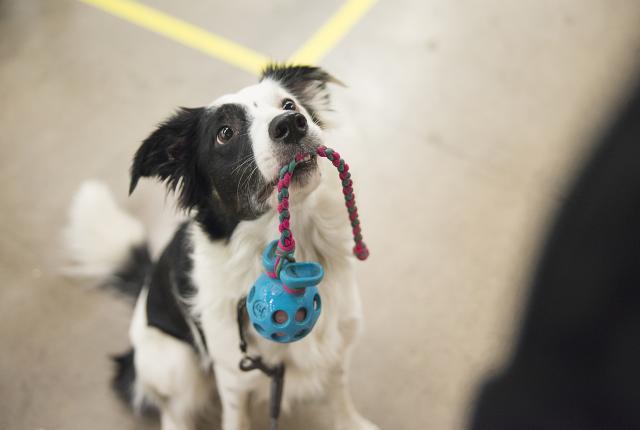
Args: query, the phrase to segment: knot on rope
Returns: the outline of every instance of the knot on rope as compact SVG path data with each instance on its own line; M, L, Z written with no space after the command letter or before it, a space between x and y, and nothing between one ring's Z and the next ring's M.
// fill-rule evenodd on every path
M275 260L273 272L276 278L279 278L280 272L284 266L285 262L294 262L295 260L294 256L295 248L295 241L289 231L285 230L282 235L275 250ZM289 234L285 238L285 231Z
M358 259L362 261L367 259L369 255L369 251L365 243L361 241L360 241L358 242L357 242L353 249L353 252Z
M278 245L275 251L276 256L284 257L289 258L286 256L292 255L295 250L295 241L290 233L285 237L281 237L281 239L278 243Z

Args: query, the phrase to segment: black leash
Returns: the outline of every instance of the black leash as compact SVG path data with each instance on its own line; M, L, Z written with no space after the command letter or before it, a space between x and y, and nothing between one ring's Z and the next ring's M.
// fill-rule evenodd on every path
M283 362L275 366L270 366L262 361L262 357L258 356L252 357L247 354L247 346L244 322L245 309L246 305L246 296L239 300L237 307L237 319L240 341L239 347L244 357L240 360L239 367L242 371L249 371L257 369L261 371L267 376L271 378L270 407L270 430L277 430L278 426L278 420L280 412L284 385L285 367Z

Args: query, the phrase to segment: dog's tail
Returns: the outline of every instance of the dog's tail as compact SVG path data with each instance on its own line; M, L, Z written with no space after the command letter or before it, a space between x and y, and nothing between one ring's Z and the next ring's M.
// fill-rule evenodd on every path
M70 265L65 271L72 275L103 281L107 285L133 298L137 297L141 290L152 263L146 242L144 227L139 221L118 207L111 193L105 184L95 181L84 182L74 197L69 210L69 222L64 232L64 238Z
M135 300L139 295L152 266L144 229L139 221L118 207L111 193L105 184L95 181L88 181L83 183L73 199L69 211L69 222L64 232L64 239L70 264L65 271L72 275L91 279L114 289ZM116 371L111 385L123 401L144 414L154 411L145 407L144 399L136 399L135 387L136 373L134 362L134 349L113 358Z

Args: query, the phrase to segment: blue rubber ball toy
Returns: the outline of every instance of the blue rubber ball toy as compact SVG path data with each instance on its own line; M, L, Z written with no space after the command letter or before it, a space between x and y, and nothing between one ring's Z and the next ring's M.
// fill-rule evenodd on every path
M260 335L266 339L282 343L289 343L302 339L312 330L321 312L321 301L317 286L322 279L324 274L322 266L314 262L284 262L278 278L269 276L268 273L273 274L275 259L275 251L278 241L274 240L266 248L263 254L263 261L264 271L251 289L246 302L247 311L254 328Z

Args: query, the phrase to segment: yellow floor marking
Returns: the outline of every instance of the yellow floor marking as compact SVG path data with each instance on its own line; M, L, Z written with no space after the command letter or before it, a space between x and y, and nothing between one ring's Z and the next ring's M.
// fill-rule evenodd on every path
M238 67L254 74L258 75L269 61L268 57L223 37L212 33L160 11L132 0L79 0L132 23ZM347 33L378 0L347 0L341 8L295 53L290 58L288 62L298 64L315 64L323 58Z
M376 2L378 0L349 0L291 57L288 62L302 64L316 64L327 54Z
M254 74L259 74L263 68L269 61L267 57L243 46L162 12L131 0L78 0L88 4L94 6L107 12L195 49L217 58Z

